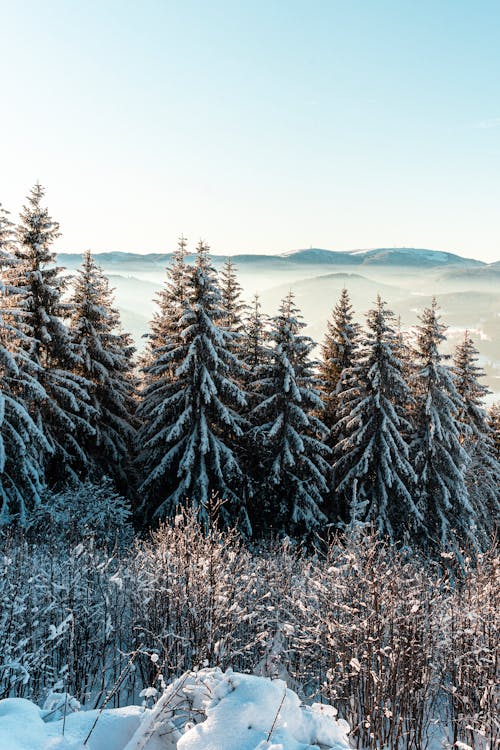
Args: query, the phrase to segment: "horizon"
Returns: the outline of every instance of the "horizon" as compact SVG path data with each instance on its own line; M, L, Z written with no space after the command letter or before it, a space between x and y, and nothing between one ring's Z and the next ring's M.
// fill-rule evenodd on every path
M61 225L62 236L55 245L58 252L159 252L175 246L178 235L206 239L215 254L275 254L294 247L347 248L410 247L431 248L493 263L500 255L498 206L500 202L500 104L498 99L500 6L490 0L475 6L462 0L402 5L394 0L382 0L374 4L317 1L313 6L296 0L235 5L225 0L210 3L147 0L139 5L91 0L83 6L63 0L14 4L1 0L0 53L4 101L9 113L2 121L0 202L16 217L33 183L38 179L46 189L49 212Z
M318 250L322 252L344 254L342 253L360 254L374 251L391 250L411 250L420 252L443 253L454 255L464 260L475 260L487 264L494 264L500 261L500 259L491 261L482 261L481 259L469 257L456 252L434 248L429 248L406 246L354 248L333 249L314 246L304 248L295 248L288 250L275 252L265 251L248 251L242 252L238 251L225 253L218 253L210 246L210 255L217 257L238 257L242 256L271 257L287 257L292 255L310 250ZM143 256L145 257L153 255L157 256L172 255L173 249L171 250L138 252L132 251L110 250L95 251L91 250L93 256L116 254ZM82 255L85 250L77 251L68 251L63 249L58 251L58 255ZM196 246L188 251L188 257L196 255Z

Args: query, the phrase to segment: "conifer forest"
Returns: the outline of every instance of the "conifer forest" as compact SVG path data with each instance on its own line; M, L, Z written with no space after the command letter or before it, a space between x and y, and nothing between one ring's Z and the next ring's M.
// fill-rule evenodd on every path
M479 346L467 331L451 356L442 352L448 329L437 298L421 313L418 325L405 330L384 297L369 300L363 326L357 322L347 288L334 300L323 341L312 341L292 291L283 298L276 316L266 314L258 295L246 304L232 258L217 272L204 240L191 248L182 235L168 267L142 351L138 352L130 334L123 330L110 282L89 250L74 276L60 268L53 246L61 231L49 212L44 189L36 183L16 219L0 205L0 698L25 698L60 712L61 705L103 710L141 701L151 709L167 684L187 673L216 668L283 680L303 703L332 703L349 726L351 747L385 750L445 747L493 749L500 740L498 703L500 582L496 535L500 508L500 404L486 406ZM140 747L178 747L174 744L136 745Z

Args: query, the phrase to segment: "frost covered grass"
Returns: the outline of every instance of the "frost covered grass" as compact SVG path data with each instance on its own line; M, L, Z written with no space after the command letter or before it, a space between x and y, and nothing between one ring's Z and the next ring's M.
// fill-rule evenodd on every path
M42 706L48 694L68 693L86 709L126 706L142 701L152 707L165 685L192 668L214 667L282 679L306 703L332 703L351 727L351 742L362 748L423 748L434 735L476 747L492 747L500 736L497 699L500 594L499 559L496 547L475 559L444 556L439 564L418 559L413 552L406 554L370 535L335 539L326 551L313 554L289 543L264 543L253 549L242 544L237 534L212 529L205 535L192 516L186 514L126 548L110 548L88 537L71 546L47 534L46 543L31 544L28 538L14 535L0 539L0 698L27 698Z

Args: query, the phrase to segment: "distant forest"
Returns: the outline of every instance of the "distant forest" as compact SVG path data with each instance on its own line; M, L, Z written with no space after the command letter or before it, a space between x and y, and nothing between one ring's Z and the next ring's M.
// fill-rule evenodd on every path
M108 280L89 251L73 280L63 274L52 248L60 229L44 205L44 189L37 183L30 193L16 225L0 205L1 322L0 453L1 526L14 525L41 532L47 524L100 523L132 517L140 530L189 508L204 529L236 527L245 539L288 535L314 543L333 531L370 527L391 541L430 550L466 545L487 549L500 511L500 404L487 411L478 352L468 331L451 358L440 351L447 334L436 301L424 310L413 332L404 332L383 298L377 297L362 326L355 322L348 290L343 291L332 312L318 362L312 358L316 343L303 332L305 325L291 292L282 301L277 316L267 317L256 295L250 306L243 303L236 268L229 258L219 273L212 266L208 245L200 241L193 261L189 263L187 242L182 236L166 273L144 351L137 361L131 336L123 331Z

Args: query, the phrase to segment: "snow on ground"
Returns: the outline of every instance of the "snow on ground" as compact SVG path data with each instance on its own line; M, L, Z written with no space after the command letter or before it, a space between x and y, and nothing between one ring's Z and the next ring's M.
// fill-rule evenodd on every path
M205 668L196 673L188 673L171 684L151 710L136 706L102 711L77 711L67 715L63 732L63 719L44 721L41 709L25 699L7 699L0 702L0 750L286 750L348 750L348 724L336 718L336 709L324 705L302 706L297 695L287 688L284 681ZM98 721L86 745L83 744L98 715Z
M0 701L0 750L82 750L84 741L94 722L98 711L83 711L69 714L66 718L64 736L62 732L63 720L44 723L42 716L42 711L34 704L24 699L13 698ZM144 718L144 710L136 705L130 707L108 710L103 712L87 745L87 750L122 750Z
M335 718L334 708L316 705L312 707L301 706L298 696L287 688L282 680L271 680L251 675L221 673L221 679L214 684L213 698L206 708L207 719L184 734L178 743L178 750L272 750L304 750L319 747L343 749L350 747L347 740L348 724Z

